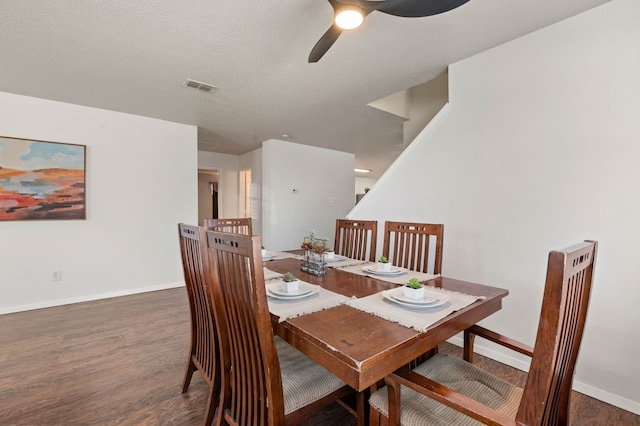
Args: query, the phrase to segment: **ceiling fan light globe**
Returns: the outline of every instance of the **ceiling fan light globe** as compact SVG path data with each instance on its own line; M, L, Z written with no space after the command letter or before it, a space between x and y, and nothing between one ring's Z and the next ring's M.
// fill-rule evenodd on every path
M342 8L336 13L335 18L335 24L339 27L346 30L358 28L362 24L364 17L362 10L354 6L347 6Z

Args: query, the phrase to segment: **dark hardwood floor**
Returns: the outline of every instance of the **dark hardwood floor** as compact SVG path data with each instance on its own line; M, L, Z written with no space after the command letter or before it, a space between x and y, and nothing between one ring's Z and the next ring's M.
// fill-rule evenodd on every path
M188 393L182 394L181 389L189 342L189 314L185 288L181 288L0 316L0 425L198 425L202 422L207 391L207 385L196 372ZM640 425L640 417L575 392L572 402L572 425ZM304 425L355 425L355 419L336 403L308 420ZM476 362L515 383L524 384L524 373L477 355ZM445 343L440 350L459 354L461 349Z

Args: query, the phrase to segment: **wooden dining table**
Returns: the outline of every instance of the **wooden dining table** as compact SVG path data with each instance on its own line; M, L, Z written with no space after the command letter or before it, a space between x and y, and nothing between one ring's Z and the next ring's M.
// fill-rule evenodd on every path
M502 299L508 295L508 290L491 286L443 277L438 277L424 283L430 286L482 297L468 306L452 313L421 332L352 307L345 304L279 322L279 318L272 314L274 333L334 374L358 392L358 424L366 424L367 409L366 404L367 390L381 381L388 374L435 348L445 341L501 309ZM328 268L325 276L311 275L300 270L301 261L293 258L265 261L267 269L280 273L293 272L299 279L349 297L363 297L399 286L370 276L356 274L333 268Z

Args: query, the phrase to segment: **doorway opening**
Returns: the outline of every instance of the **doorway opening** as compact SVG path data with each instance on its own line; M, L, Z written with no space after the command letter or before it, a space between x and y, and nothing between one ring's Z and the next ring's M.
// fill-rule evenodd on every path
M198 170L198 221L200 226L204 226L204 218L219 218L220 206L220 197L219 192L220 188L219 181L219 170Z

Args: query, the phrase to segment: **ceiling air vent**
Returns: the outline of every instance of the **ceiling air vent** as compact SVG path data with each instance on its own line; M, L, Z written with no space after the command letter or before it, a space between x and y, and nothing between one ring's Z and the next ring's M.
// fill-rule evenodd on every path
M209 93L215 90L216 88L215 86L201 82L189 79L187 79L184 84L187 88L188 87L207 93Z

